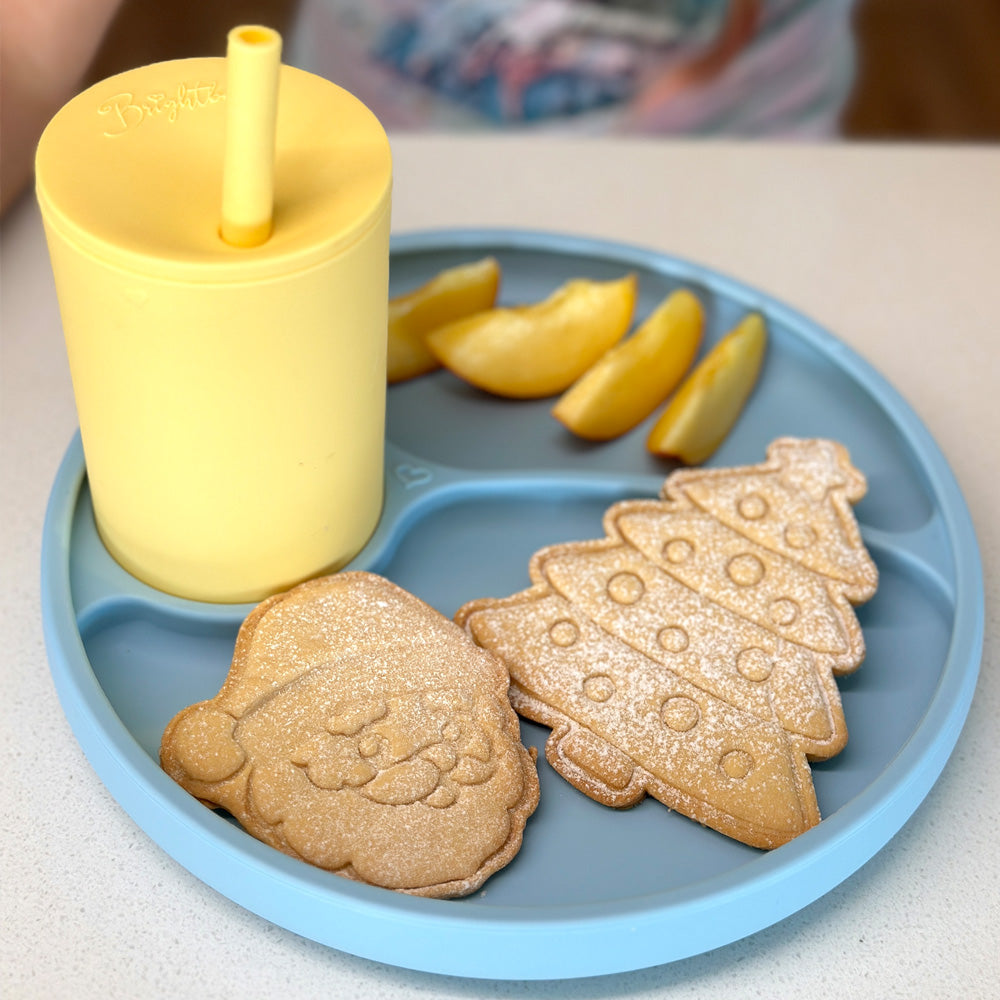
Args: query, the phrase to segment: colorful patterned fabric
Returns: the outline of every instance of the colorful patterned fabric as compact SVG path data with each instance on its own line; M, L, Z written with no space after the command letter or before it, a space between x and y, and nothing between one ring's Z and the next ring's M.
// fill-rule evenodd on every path
M358 95L389 129L537 129L648 134L817 136L833 134L853 77L851 0L621 0L614 2L556 0L304 0L287 42L287 61L332 79Z

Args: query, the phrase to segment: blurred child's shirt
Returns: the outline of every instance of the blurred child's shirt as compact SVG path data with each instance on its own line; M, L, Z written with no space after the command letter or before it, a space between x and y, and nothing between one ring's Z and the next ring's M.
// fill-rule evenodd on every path
M286 60L341 84L367 104L389 130L540 129L589 133L823 137L833 135L853 78L852 0L622 0L602 3L579 0L301 0L295 23L286 41Z

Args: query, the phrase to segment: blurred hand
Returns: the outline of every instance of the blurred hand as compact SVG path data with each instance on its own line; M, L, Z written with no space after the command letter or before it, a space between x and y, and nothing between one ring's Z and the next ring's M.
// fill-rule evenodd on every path
M77 91L121 0L3 0L2 29L0 36L0 212L5 211L31 178L35 148L42 131L50 119Z

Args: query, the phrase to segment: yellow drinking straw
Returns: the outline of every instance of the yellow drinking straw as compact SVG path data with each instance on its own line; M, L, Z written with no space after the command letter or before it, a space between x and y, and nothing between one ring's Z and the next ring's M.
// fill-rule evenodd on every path
M224 152L221 235L226 242L236 247L254 247L266 242L271 233L272 226L275 138L282 41L279 33L269 27L246 25L233 28L228 34L227 57L227 98L225 148Z

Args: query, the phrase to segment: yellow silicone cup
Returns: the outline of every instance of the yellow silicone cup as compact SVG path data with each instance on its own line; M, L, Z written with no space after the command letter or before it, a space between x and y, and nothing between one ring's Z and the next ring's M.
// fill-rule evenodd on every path
M202 601L249 602L345 564L360 550L376 526L382 505L391 156L383 129L356 98L323 79L282 65L276 142L273 229L267 242L251 249L228 245L219 235L225 111L225 59L199 59L156 64L106 80L75 98L56 115L41 139L36 160L37 187L56 283L98 530L110 553L135 576L161 590Z

